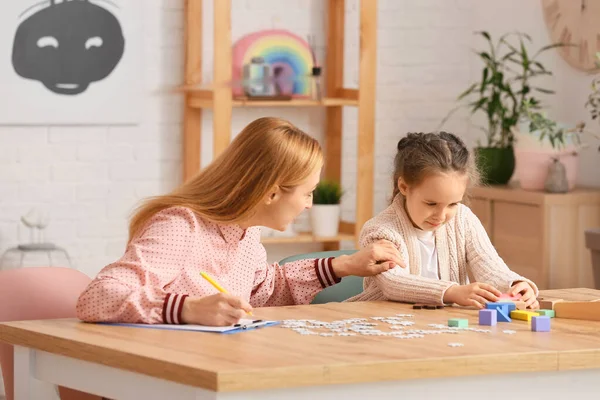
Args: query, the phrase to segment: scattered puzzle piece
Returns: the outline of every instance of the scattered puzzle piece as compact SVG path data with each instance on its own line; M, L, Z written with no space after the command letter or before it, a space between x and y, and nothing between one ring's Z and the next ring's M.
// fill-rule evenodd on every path
M461 343L448 343L448 346L453 347L462 347L465 345Z
M481 325L494 326L497 324L497 310L493 309L481 309L483 310L479 310L479 324Z
M451 327L467 328L468 326L468 320L466 319L453 318L448 320L448 326Z
M531 320L532 322L531 326L531 330L537 332L549 332L550 330L550 317L546 316L533 316Z
M511 318L520 320L527 321L529 322L533 316L540 316L537 312L521 310L514 310L510 312L510 314Z

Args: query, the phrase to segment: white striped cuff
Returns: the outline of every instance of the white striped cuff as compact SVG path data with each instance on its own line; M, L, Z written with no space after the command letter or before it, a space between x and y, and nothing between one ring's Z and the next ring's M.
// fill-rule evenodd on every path
M316 274L323 288L328 287L340 282L342 278L339 278L335 275L332 264L333 257L328 258L321 258L315 259L315 266Z
M164 323L169 324L182 324L181 317L184 302L188 295L183 295L168 293L165 298L163 306L163 310L162 315Z

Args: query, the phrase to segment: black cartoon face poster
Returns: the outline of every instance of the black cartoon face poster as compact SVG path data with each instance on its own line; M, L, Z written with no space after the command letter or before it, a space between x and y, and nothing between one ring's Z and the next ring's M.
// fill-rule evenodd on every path
M143 53L141 48L142 0L1 0L0 5L0 86L2 93L0 104L0 124L133 124L138 122L141 108L141 57Z

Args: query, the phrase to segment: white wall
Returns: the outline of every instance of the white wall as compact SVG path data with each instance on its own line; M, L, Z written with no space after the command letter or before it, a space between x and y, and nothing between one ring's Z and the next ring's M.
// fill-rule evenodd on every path
M59 127L0 126L0 251L28 239L18 219L32 206L46 206L54 217L48 229L48 238L67 249L78 268L92 276L108 263L122 254L126 237L127 216L138 200L146 196L166 192L180 182L181 144L181 98L159 91L182 80L182 59L183 0L144 0L142 12L145 35L144 70L139 72L146 91L144 121L137 127L99 126ZM478 44L472 31L485 28L495 34L517 29L531 33L539 47L549 42L538 1L462 0L379 0L376 142L375 212L385 208L391 189L390 175L396 142L406 131L432 131L454 105L454 98L471 80L478 78L480 69L471 53L471 47ZM319 40L318 56L324 59L325 47L322 13L326 10L324 0L233 0L232 25L234 40L250 31L267 28L287 28L301 35L313 32ZM553 86L559 94L549 102L558 117L568 122L588 117L583 106L587 92L589 78L573 70L557 56L549 56L547 66L555 71ZM254 118L265 115L278 115L289 119L318 138L323 138L323 109L266 109L234 109L232 126L235 133ZM344 219L352 219L355 196L353 192L356 170L356 111L347 107L344 120L345 134L343 145L343 183L348 192L343 205ZM357 87L358 0L347 0L346 86ZM205 0L204 27L205 46L204 73L206 81L212 77L212 2ZM600 156L590 149L582 155L581 183L600 185L600 177L596 172L600 163ZM460 134L472 145L483 135L469 125L466 112L460 112L444 128ZM319 247L269 246L271 259ZM207 149L212 149L210 112L204 124L203 160L211 160Z
M137 200L142 197L167 191L180 182L181 144L181 102L179 97L160 93L167 85L179 84L182 76L182 2L173 0L144 0L140 16L144 27L144 68L139 75L147 96L143 100L144 120L139 126L0 126L0 251L29 239L18 218L32 207L44 207L50 211L52 219L47 230L47 238L68 250L77 268L91 275L122 253L127 232L127 216ZM28 258L25 263L46 262L46 257Z

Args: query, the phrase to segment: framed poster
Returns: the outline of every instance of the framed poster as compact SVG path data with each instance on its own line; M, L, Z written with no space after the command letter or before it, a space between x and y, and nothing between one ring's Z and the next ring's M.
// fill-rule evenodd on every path
M0 8L0 124L61 124L134 124L139 121L141 110L141 69L142 63L141 0L1 0Z

